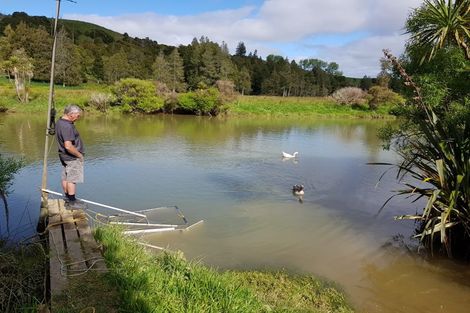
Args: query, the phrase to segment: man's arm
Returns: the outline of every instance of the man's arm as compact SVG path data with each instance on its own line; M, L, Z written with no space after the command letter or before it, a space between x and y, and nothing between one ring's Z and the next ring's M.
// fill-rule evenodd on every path
M64 146L69 153L75 156L81 160L83 161L83 156L72 143L71 141L64 141Z

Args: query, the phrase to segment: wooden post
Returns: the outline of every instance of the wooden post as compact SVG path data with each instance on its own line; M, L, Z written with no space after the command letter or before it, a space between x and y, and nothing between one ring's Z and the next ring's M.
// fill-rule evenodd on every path
M60 9L60 0L56 0L56 15L54 25L54 37L52 51L51 68L50 83L48 103L47 118L46 133L44 151L43 169L42 178L42 182L41 189L47 189L47 164L49 144L49 128L51 124L51 112L54 95L54 85L55 63L55 59L57 40L57 27ZM42 191L41 194L41 209L38 224L38 230L42 232L45 227L45 220L48 215L47 209L48 205L48 196L46 192Z

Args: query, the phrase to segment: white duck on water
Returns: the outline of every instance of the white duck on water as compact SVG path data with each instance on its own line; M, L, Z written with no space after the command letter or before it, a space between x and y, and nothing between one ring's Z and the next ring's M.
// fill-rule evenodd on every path
M282 151L282 154L283 158L295 158L297 156L298 152L294 152L293 154L285 153L287 152Z

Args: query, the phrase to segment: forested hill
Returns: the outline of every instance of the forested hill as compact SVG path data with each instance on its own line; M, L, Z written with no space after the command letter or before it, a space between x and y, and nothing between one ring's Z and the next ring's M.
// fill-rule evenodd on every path
M330 94L337 89L346 86L357 86L362 83L369 84L371 79L366 77L362 79L345 78L339 70L339 65L334 62L329 63L316 59L308 59L297 62L289 60L283 56L269 55L265 60L258 56L256 50L248 52L243 42L238 43L234 56L230 54L226 43L216 43L204 36L198 39L194 38L191 44L175 47L162 44L148 38L132 38L127 33L121 34L91 23L71 20L60 20L56 61L56 82L68 85L76 85L86 82L100 82L113 83L122 78L130 77L157 80L178 91L197 88L202 85L211 86L218 80L229 80L233 82L237 90L243 93L292 96L322 96ZM13 56L23 53L33 65L33 80L47 81L49 77L52 42L53 19L42 16L30 16L23 12L16 12L11 15L0 15L0 64L10 61Z

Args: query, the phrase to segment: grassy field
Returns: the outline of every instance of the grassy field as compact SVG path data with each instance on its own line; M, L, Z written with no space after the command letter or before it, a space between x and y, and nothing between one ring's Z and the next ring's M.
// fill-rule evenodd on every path
M350 118L383 118L392 117L388 114L389 106L380 106L375 112L364 108L353 108L349 106L338 105L335 101L327 97L286 97L264 96L243 96L238 99L231 108L230 113L237 115L260 115L283 116L289 115L302 116L316 116Z
M0 111L5 110L5 109L12 113L16 112L27 113L35 113L46 112L47 108L49 93L49 83L32 82L30 89L30 101L27 103L20 103L17 99L13 83L2 77L0 80ZM109 86L94 84L86 84L76 87L64 87L57 84L54 89L55 93L55 106L60 112L67 103L76 103L84 108L92 92L109 92Z
M261 116L280 117L284 116L305 117L350 118L388 118L392 117L388 114L389 106L380 106L377 110L373 111L363 108L353 108L349 106L344 106L338 105L331 99L327 97L286 97L264 96L239 96L238 99L231 104L228 114L231 116ZM26 104L19 103L16 96L13 83L4 78L0 78L0 111L33 113L44 112L47 110L49 84L43 83L33 82L30 89L30 102ZM59 113L65 105L69 103L75 103L85 108L86 112L94 112L92 108L86 106L89 99L92 94L97 92L110 93L110 86L106 85L90 84L85 84L75 87L71 87L55 86L55 105Z
M109 282L118 290L120 301L119 307L124 312L242 312L246 313L251 312L353 312L342 294L330 284L307 275L289 275L283 272L235 271L219 272L200 263L187 261L181 253L163 252L156 255L147 251L132 238L123 236L117 228L99 228L95 235L105 248L104 256L109 270Z

